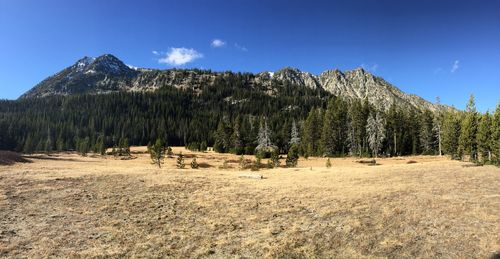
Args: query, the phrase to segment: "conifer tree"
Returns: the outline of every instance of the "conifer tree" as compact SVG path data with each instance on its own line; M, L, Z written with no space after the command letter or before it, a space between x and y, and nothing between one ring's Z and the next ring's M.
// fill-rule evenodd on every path
M286 166L289 167L296 167L298 162L299 156L299 150L297 145L292 145L289 150L287 155L286 162Z
M303 152L305 157L317 155L319 148L319 142L321 134L321 128L319 128L319 124L318 113L316 109L311 109L307 118L304 124L302 138L302 146Z
M243 142L241 134L241 120L239 116L235 119L235 120L233 128L233 132L231 136L231 147L232 145L231 152L234 154L238 155L243 154L244 150Z
M372 151L375 158L377 158L382 145L382 143L385 138L385 123L379 113L377 113L374 117L373 114L368 117L366 129L368 137L368 142L369 146Z
M290 136L290 139L289 144L292 145L300 145L301 140L300 137L299 131L296 124L295 120L293 120L292 125Z
M491 115L487 112L481 116L479 121L477 133L476 139L477 137L478 152L483 162L491 160L492 134L492 122Z
M95 149L96 153L101 154L99 155L104 156L106 152L106 149L104 141L104 137L101 135L100 135L97 140L95 145Z
M471 95L467 104L465 114L462 120L461 125L461 130L459 138L459 154L463 160L463 155L470 155L470 160L477 161L477 142L476 138L478 122L478 117L475 105L474 97L475 96Z
M219 122L214 138L215 138L214 146L214 150L215 152L224 153L228 151L229 143L229 139L226 133L226 128L222 119Z
M33 154L34 150L34 145L33 140L31 134L26 138L23 149L23 153L28 154Z
M48 132L46 141L44 146L44 150L47 155L51 153L53 149L52 144L53 146L53 142L52 141L50 129L48 129Z
M278 148L272 143L271 138L272 133L268 126L266 118L262 118L261 121L258 134L257 140L257 144L258 144L255 150L257 152L262 152L265 154L273 152L273 151Z
M458 158L458 140L460 133L460 119L458 115L454 112L447 112L444 116L443 122L442 145L444 153L451 156L453 158Z
M159 169L163 163L165 156L166 150L165 146L163 142L159 137L152 146L148 146L148 151L150 154L151 159L153 163L154 164L158 165Z
M323 121L323 129L330 128L325 135L322 131L321 139L321 143L322 150L324 155L330 156L339 154L343 155L346 153L348 145L347 141L348 137L347 134L348 129L347 104L339 98L334 98L330 103L329 107L325 113ZM328 140L328 134L329 130L331 133L329 142Z
M427 110L421 115L421 120L420 141L421 145L423 154L430 155L430 154L434 154L436 141L435 140L435 134L433 128L434 123L433 120L433 115L431 111Z
M495 162L499 165L500 165L500 102L499 102L493 115L492 122L492 130L491 128L492 134L491 147L495 158Z

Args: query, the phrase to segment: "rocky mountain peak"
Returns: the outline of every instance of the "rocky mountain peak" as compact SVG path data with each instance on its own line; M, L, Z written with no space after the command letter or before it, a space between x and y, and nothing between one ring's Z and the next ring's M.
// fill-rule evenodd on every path
M40 97L54 95L65 95L77 93L90 93L97 94L116 91L153 91L166 86L181 89L192 89L196 91L202 91L203 87L209 85L215 85L218 80L222 80L227 72L222 73L209 71L173 69L163 70L132 69L110 53L96 58L84 57L71 66L46 79L24 94L21 98ZM433 111L446 108L429 102L417 96L405 93L381 78L373 75L362 68L358 68L344 72L337 69L327 70L317 76L291 67L286 67L275 72L263 72L241 79L245 81L239 83L255 86L271 87L273 81L298 87L306 87L312 89L320 89L347 100L366 99L377 108L387 110L394 103L399 106L413 108L420 110L428 109ZM267 88L265 93L275 93L272 89Z

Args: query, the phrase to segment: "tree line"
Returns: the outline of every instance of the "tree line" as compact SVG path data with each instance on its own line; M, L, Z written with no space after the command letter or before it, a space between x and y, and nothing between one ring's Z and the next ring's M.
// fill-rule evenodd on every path
M264 150L264 156L271 156L274 150L279 154L291 153L306 157L313 156L397 156L427 154L446 154L458 159L468 158L472 160L498 163L500 155L500 106L491 114L477 112L472 95L465 111L449 110L423 111L391 105L387 111L377 109L364 100L345 100L319 90L276 82L270 86L250 85L242 74L230 74L216 79L217 84L196 89L180 89L165 87L155 92L135 93L118 92L109 94L57 96L11 101L0 101L0 148L28 153L74 150L84 153L91 151L98 153L112 147L121 152L131 145L154 145L158 138L167 146L183 145L193 150L206 150L208 146L219 152L228 152L236 154L256 154L260 150Z

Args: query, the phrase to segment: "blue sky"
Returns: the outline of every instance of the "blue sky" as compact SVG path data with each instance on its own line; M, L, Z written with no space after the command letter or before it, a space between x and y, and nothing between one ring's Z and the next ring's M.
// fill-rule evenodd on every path
M137 1L97 0L81 1L49 0L40 1L0 0L0 98L14 99L48 76L70 65L83 56L97 56L107 53L114 54L128 64L140 67L168 69L174 67L255 72L274 71L286 66L294 67L317 74L329 69L347 70L362 66L407 92L416 94L433 102L438 95L443 103L463 109L470 93L475 94L478 110L493 110L500 98L500 1L393 1L389 0L327 1L245 1L241 0L229 1L190 0L176 1Z

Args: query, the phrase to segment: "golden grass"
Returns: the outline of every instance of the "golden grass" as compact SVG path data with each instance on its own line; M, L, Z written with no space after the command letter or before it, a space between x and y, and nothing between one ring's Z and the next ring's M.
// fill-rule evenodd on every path
M325 158L299 159L299 168L283 168L258 171L265 176L263 180L239 178L238 155L190 152L182 148L174 148L174 152L197 157L198 163L207 163L208 167L195 170L189 168L190 158L185 159L186 169L175 169L175 157L166 159L162 170L152 165L144 147L132 148L136 160L121 160L110 157L81 157L71 153L59 154L48 157L40 155L29 158L34 162L0 167L0 257L190 257L309 258L326 257L349 258L399 257L442 258L484 258L500 251L500 169L492 166L474 167L463 167L464 163L448 160L442 157L413 157L377 159L378 167L357 163L355 158L331 158L332 168L325 168ZM229 161L230 169L219 169L225 160Z

